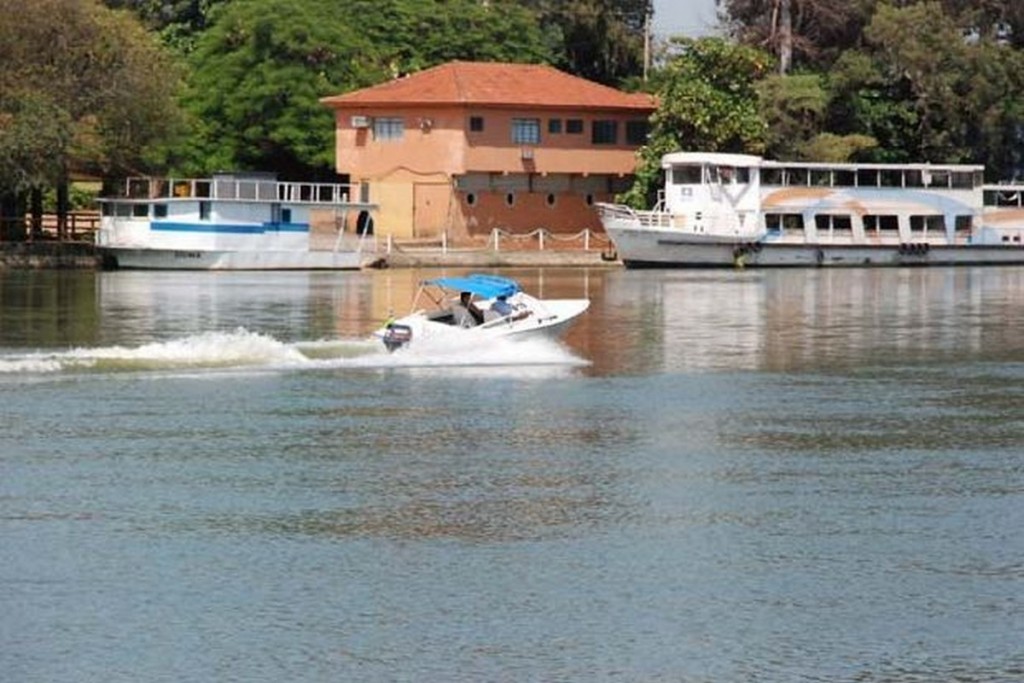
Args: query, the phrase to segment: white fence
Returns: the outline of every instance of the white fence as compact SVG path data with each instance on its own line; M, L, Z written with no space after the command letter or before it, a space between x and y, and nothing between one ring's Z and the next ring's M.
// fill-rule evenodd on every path
M555 233L543 228L534 230L528 233L514 233L496 228L491 231L485 245L481 246L460 244L456 246L451 243L446 233L435 239L395 240L391 235L387 236L386 253L397 251L440 250L443 254L451 251L466 252L470 251L485 252L514 251L577 250L590 251L595 249L605 251L611 247L611 243L607 235L586 229L574 234Z

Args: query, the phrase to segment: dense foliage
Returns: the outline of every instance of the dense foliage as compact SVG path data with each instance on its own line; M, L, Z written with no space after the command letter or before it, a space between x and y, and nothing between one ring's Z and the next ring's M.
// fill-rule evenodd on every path
M637 183L626 199L637 206L649 201L658 181L658 156L673 149L758 152L774 158L840 161L983 163L991 182L1024 176L1024 4L1018 0L853 0L841 3L830 0L718 0L730 43L709 39L676 42L663 59L662 67L651 83L661 100L649 142L641 151ZM764 50L763 59L743 58L743 46ZM725 62L708 61L713 54L732 54Z
M61 204L67 205L66 181L72 173L96 175L123 174L159 161L164 142L173 139L179 120L175 98L180 78L177 69L150 34L129 14L109 10L93 0L35 0L29 4L14 0L0 0L0 135L0 192L5 216L15 216L23 210L25 193L41 194L44 188L58 187Z
M771 58L761 51L716 38L697 40L680 39L673 42L677 51L654 76L651 83L659 97L659 108L652 117L649 141L641 150L635 184L624 200L635 206L649 205L660 186L660 158L664 154L681 149L738 152L763 150L766 131L759 109L755 83L762 75Z
M658 183L657 157L675 149L755 152L778 158L985 163L991 181L1024 176L1024 1L1007 0L717 0L724 31L721 37L663 43L649 80L643 83L644 31L653 8L650 0L32 0L0 0L0 200L63 185L69 175L161 171L204 173L222 168L274 170L291 177L317 177L333 173L333 124L319 99L456 59L550 63L569 72L613 86L648 89L660 98L630 201L647 202Z

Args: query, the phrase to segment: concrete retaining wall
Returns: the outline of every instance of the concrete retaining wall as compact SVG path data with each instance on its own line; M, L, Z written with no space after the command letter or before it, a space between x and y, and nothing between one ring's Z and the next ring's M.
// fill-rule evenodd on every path
M93 244L81 242L54 242L39 241L35 242L8 242L0 243L0 269L99 269L100 259Z

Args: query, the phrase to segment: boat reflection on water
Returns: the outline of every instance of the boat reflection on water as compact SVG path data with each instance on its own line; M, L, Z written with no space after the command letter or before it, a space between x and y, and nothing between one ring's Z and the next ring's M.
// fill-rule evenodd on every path
M608 273L603 301L596 307L606 318L591 323L617 328L623 336L590 348L597 370L613 364L647 372L682 370L756 370L781 371L928 361L935 358L969 355L1000 360L1021 353L1023 344L1020 326L1008 325L1024 303L1024 267L982 268L784 270L768 272L727 271L636 271Z
M1021 324L1014 323L1024 302L1024 267L1011 266L868 269L731 270L511 269L502 271L542 298L588 298L592 307L575 321L561 342L569 352L590 363L583 371L591 375L643 374L678 371L793 370L926 362L966 356L994 360L1019 358L1024 344ZM465 274L459 269L401 270L342 273L213 273L103 272L97 287L98 343L134 343L189 333L243 328L289 342L332 339L364 340L387 319L407 306L423 278ZM118 339L110 339L108 330L120 330Z

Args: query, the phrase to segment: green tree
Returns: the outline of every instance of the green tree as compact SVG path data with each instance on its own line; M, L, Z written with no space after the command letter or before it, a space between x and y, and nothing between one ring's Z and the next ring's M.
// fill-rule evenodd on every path
M368 83L381 74L372 72L372 44L330 9L331 3L315 0L294 0L283 13L277 0L237 0L217 7L210 27L200 35L189 59L192 69L183 103L194 119L195 132L186 153L185 171L202 174L217 170L274 170L296 179L328 171L332 161L333 120L329 112L319 104L319 98L338 89L347 89Z
M210 14L214 7L230 0L104 0L105 4L112 9L127 9L135 13L147 27L159 33L164 43L179 53L186 54L194 49L196 37L207 27Z
M868 24L879 0L846 0L839 2L832 0L715 0L730 35L742 43L767 49L777 57L783 73L788 73L791 66L801 70L825 70L845 50L859 45L864 27Z
M197 131L188 150L186 169L195 173L227 168L273 170L293 178L320 177L334 172L334 124L331 112L318 101L322 96L344 92L455 59L491 61L546 61L549 57L533 14L513 3L496 1L485 5L474 0L445 0L443 12L436 5L415 0L352 0L344 5L330 0L293 0L283 12L279 0L232 0L212 13L210 27L202 33L189 60L193 70L184 104L197 122Z
M708 151L760 153L765 147L766 125L760 111L756 83L764 77L771 63L771 57L760 50L732 43L720 38L703 38L698 40L674 39L673 43L678 50L650 79L659 101L658 110L652 115L649 142L640 149L635 184L622 199L635 207L648 205L661 185L660 159L664 154L682 149Z
M880 143L869 158L884 161L984 162L992 173L1006 174L1018 168L1024 85L1020 52L988 35L970 36L938 2L923 2L899 8L881 4L865 34L864 47L842 55L829 75L833 94L829 127L832 131L869 135Z
M613 86L643 74L644 32L649 15L653 13L653 3L649 0L527 0L524 4L534 9L553 49L557 66L580 77Z
M4 151L0 165L0 190L13 206L16 196L48 186L58 190L58 211L67 207L67 181L72 172L102 174L141 170L158 160L160 144L171 139L179 122L174 98L179 78L174 65L132 16L106 9L95 0L36 0L31 3L0 0L0 96L0 150Z
M969 66L963 98L963 110L970 113L963 117L964 127L962 134L966 144L971 147L971 160L985 165L991 180L998 181L1024 176L1024 51L999 44L994 40L984 40L969 50L968 57Z
M876 146L864 147L871 152L854 155L858 159L881 162L904 162L913 160L904 141L912 139L918 127L918 115L909 96L905 83L887 80L872 56L859 51L850 51L839 57L828 77L830 96L829 112L825 127L837 135L861 135L876 141Z
M553 54L542 32L535 13L518 2L511 0L493 0L486 2L467 0L350 0L341 19L367 37L372 43L380 65L393 76L417 71L453 60L546 63L553 61Z
M771 74L756 84L762 113L767 125L765 153L772 158L791 159L803 158L808 145L815 139L821 129L827 109L829 99L821 78L816 74L784 75Z

